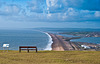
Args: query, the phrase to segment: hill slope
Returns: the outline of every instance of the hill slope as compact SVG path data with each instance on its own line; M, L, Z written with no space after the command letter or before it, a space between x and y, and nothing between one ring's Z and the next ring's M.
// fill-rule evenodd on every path
M24 51L21 53L20 53L17 51L12 51L6 52L0 51L0 64L100 64L100 52L98 51L39 51L38 53L32 52L28 53L25 51Z

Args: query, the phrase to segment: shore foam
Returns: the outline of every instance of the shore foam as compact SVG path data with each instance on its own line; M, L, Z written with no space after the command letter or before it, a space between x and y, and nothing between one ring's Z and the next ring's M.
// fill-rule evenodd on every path
M52 37L47 32L44 32L39 30L35 30L41 32L45 34L49 37L48 45L44 48L42 50L52 50L51 44L52 45L53 41L52 41ZM41 50L41 49L40 50Z
M53 44L52 38L48 33L44 32L47 36L48 34L49 39L48 44L44 50L52 50L52 46L51 48L52 42Z

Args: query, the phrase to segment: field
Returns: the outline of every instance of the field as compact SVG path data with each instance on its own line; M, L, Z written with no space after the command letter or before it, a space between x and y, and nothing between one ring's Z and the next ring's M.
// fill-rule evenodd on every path
M100 64L100 51L39 51L38 53L32 52L28 53L25 51L24 51L21 53L20 53L17 51L12 51L6 52L0 51L0 64Z

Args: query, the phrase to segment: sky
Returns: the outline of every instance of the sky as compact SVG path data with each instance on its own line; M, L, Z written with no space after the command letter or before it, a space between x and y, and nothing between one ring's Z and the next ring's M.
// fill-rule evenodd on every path
M52 28L100 28L100 0L0 0L0 28L37 28L41 27Z

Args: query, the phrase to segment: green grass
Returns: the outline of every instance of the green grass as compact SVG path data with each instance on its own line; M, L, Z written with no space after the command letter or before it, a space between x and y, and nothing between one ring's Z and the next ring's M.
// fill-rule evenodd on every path
M28 53L24 51L21 53L20 53L17 51L12 51L6 52L0 51L0 64L100 64L100 52L98 51L39 51L38 53L32 52Z

